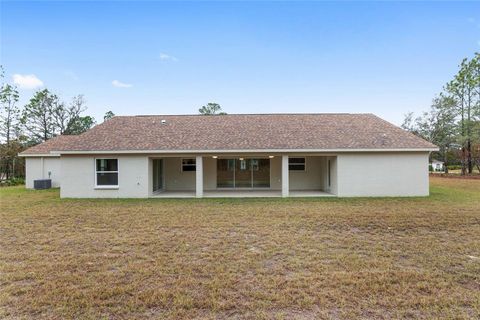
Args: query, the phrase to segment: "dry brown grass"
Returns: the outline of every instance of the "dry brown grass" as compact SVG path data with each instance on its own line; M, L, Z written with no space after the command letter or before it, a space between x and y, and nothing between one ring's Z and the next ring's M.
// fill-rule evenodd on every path
M390 199L318 199L145 200L60 200L57 191L27 191L20 187L0 189L0 318L15 319L79 319L204 318L332 319L435 318L480 318L480 181L432 178L432 196L428 198Z

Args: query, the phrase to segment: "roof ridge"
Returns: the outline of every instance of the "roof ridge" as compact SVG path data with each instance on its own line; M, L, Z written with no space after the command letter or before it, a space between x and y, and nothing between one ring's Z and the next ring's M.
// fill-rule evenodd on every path
M373 113L350 113L346 112L342 113L337 113L333 112L331 113L327 112L315 113L309 112L311 113L234 113L221 115L217 114L214 116L252 116L275 115L373 115ZM171 116L205 116L201 114L153 114L149 115L147 114L145 115L126 115L114 116L117 117L150 117Z

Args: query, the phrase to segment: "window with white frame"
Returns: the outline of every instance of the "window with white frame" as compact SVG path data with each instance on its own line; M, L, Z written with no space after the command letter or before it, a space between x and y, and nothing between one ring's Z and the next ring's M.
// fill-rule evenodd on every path
M182 170L183 172L190 171L196 171L196 160L193 158L189 159L182 159Z
M240 161L240 170L247 170L247 160L243 159L238 160Z
M289 162L289 170L292 171L305 171L305 159L303 156L302 158L298 157L288 158Z
M96 159L96 165L95 163L96 173L96 186L103 187L118 187L118 159Z

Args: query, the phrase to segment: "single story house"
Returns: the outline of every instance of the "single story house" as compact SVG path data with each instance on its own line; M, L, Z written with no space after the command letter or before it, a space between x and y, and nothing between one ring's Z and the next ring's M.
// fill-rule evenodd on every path
M439 150L436 146L371 114L237 114L212 116L194 115L117 116L77 136L60 136L26 150L19 155L26 157L26 188L32 188L34 179L51 178L54 187L60 187L60 197L77 198L130 198L171 197L330 196L347 197L370 196L427 196L429 192L428 162L430 151Z
M438 172L443 172L444 170L444 163L443 161L435 160L434 158L430 164L432 168L433 171Z

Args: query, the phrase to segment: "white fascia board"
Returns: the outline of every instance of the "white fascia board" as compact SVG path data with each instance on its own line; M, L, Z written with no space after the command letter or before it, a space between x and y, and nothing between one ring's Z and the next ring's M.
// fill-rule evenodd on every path
M440 148L397 148L395 149L247 149L231 150L233 149L215 150L210 149L208 150L107 150L85 151L52 151L56 154L68 155L71 154L151 154L155 153L168 154L212 154L223 153L228 154L237 153L343 153L366 152L427 152L438 151Z
M19 153L18 156L21 157L60 157L60 153L54 153L36 154L25 154Z

